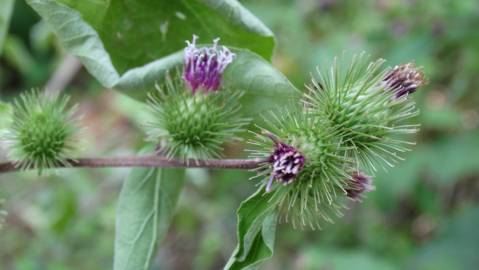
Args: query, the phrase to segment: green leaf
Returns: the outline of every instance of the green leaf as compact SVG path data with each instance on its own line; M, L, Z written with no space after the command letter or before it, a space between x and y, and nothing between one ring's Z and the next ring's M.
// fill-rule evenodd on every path
M273 109L277 108L281 108L293 102L298 100L300 92L283 74L258 55L250 51L246 50L235 49L233 50L237 55L237 57L224 72L224 81L225 87L241 90L245 92L243 107L246 114L253 115Z
M148 269L152 258L155 254L157 243L165 236L174 212L179 195L184 183L184 170L180 169L135 168L128 177L123 186L120 196L117 209L114 266L114 270L135 270Z
M199 35L202 42L209 42L216 37L220 37L222 44L232 47L246 48L267 59L271 57L274 44L272 32L238 2L231 0L193 0L171 1L130 1L126 2L117 0L107 1L39 0L26 0L52 28L68 51L79 59L89 71L94 76L106 87L119 89L134 97L145 97L145 90L151 90L156 82L160 80L166 70L171 69L182 63L182 50L185 46L185 40L191 39L193 34Z
M8 28L14 5L14 0L4 0L0 1L0 55L1 55L3 47L4 42L7 34Z
M273 255L276 230L278 216L277 211L271 206L276 205L271 201L273 198L271 193L264 193L264 187L260 187L256 193L242 202L238 210L238 244L232 255L226 265L224 269L253 269L261 263L269 258Z

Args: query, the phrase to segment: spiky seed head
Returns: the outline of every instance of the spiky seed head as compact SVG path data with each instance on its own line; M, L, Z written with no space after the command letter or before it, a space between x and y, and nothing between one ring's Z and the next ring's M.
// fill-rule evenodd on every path
M344 150L335 137L333 133L315 125L312 117L301 108L288 108L284 110L275 112L269 122L268 131L258 135L251 143L257 147L251 150L253 157L269 157L270 161L258 170L258 177L264 178L261 184L265 185L268 191L273 193L271 201L279 208L281 220L292 223L294 227L304 227L319 228L324 221L331 222L335 216L340 216L343 205L339 197L344 193L345 179L349 177L347 171L352 167L351 162L341 155ZM288 175L283 174L281 163L278 168L270 163L275 160L274 156L283 153L297 157L288 159L288 165L301 164L297 173ZM288 176L283 180L276 180L280 183L289 183L271 188L271 176L279 176L277 177ZM270 132L276 138L272 145Z
M213 46L207 47L197 48L196 43L198 36L194 35L191 42L187 41L187 46L184 51L184 62L183 79L194 94L198 90L203 90L206 92L217 91L220 87L223 73L227 66L234 60L235 56L229 49L223 46L220 48L218 44L219 42L219 38L213 40Z
M70 165L68 159L76 152L78 139L77 137L78 129L74 118L75 106L68 108L67 109L69 98L65 96L59 97L49 97L41 95L36 89L22 95L14 101L14 108L13 121L10 127L3 136L6 142L10 159L14 160L17 166L22 169L33 168L37 169L40 175L43 170L61 165L66 166Z
M279 208L283 219L292 222L294 226L320 227L322 221L332 222L334 216L340 216L344 206L343 202L346 197L356 200L363 198L365 193L373 189L371 178L362 173L350 173L366 169L374 171L378 165L391 165L402 159L398 154L408 150L406 146L410 143L397 136L417 131L418 125L403 123L418 114L413 102L409 99L397 99L395 91L389 91L388 85L383 81L388 71L382 68L383 60L371 61L363 55L354 56L352 63L347 64L336 60L331 69L325 72L318 72L318 80L314 79L309 92L304 94L302 105L297 105L272 113L270 118L266 118L264 122L269 123L268 129L285 145L272 144L266 136L259 136L252 142L259 150L252 150L253 157L274 157L276 152L281 153L295 150L304 157L304 166L286 186L281 185L271 190L272 196L270 201ZM277 169L267 162L259 171L258 176L264 179L261 183L270 189L271 177L277 175L282 176L281 163Z
M408 63L406 64L398 65L388 72L386 74L383 80L387 87L387 89L394 92L396 98L400 98L408 95L415 92L419 87L423 86L426 82L423 72L419 69L415 67L414 63Z
M371 191L375 189L372 183L372 178L359 171L355 171L351 176L348 181L347 185L346 192L347 197L354 201L360 201L364 198L366 193Z
M391 167L401 160L401 153L409 150L408 145L412 144L402 138L402 134L408 134L417 132L419 125L408 123L410 119L418 114L414 102L408 99L395 99L396 92L390 91L390 86L383 81L388 71L382 67L384 60L371 61L363 53L354 57L350 64L341 59L336 59L330 70L318 71L318 78L312 80L312 84L308 86L309 92L304 95L303 101L306 107L314 116L316 123L334 131L341 140L343 145L350 149L345 154L355 159L358 164L372 172L376 171L378 167L386 168Z
M239 138L238 134L249 121L248 119L241 117L239 101L241 93L226 89L206 95L200 94L194 94L179 80L168 77L167 81L162 87L158 87L157 93L150 96L149 106L154 114L155 120L146 124L148 140L159 144L168 157L193 158L202 158L219 157L225 143Z

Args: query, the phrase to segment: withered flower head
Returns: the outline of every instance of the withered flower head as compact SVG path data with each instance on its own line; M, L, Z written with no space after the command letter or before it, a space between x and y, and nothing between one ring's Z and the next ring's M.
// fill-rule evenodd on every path
M348 188L346 190L346 195L351 199L355 201L361 201L364 197L366 192L370 192L370 191L374 190L374 186L372 185L372 181L371 177L367 176L360 172L356 172L352 174L349 184Z
M426 80L423 73L420 69L416 68L413 63L406 63L408 64L397 65L391 70L387 73L383 80L385 83L388 89L395 92L396 99L406 95L408 95L415 92L417 89L426 83Z

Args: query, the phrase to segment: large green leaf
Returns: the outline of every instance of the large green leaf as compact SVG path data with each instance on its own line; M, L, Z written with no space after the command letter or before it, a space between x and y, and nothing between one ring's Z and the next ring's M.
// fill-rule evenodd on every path
M0 2L0 55L1 55L5 38L6 37L9 24L14 5L14 0L3 0L1 1Z
M169 226L179 195L184 183L184 170L177 169L135 168L128 177L122 188L118 204L116 222L115 250L114 265L114 270L135 270L148 269L151 260L155 253L157 244L165 235Z
M262 58L270 59L275 41L271 31L236 1L230 0L134 1L105 0L91 1L55 0L26 0L43 18L52 28L61 42L71 54L75 55L96 78L106 87L117 88L135 97L144 97L145 90L151 90L155 83L161 80L165 71L181 64L183 56L181 51L187 39L191 39L193 34L200 35L200 42L209 42L216 37L220 37L222 44L232 47L250 49L244 62L251 64L251 60L258 64L256 77L271 78L275 79L264 90L272 89L278 83L288 85L288 91L292 87L286 79L266 62ZM258 88L256 83L248 85ZM261 86L265 86L265 80Z
M272 197L271 193L264 193L264 188L260 187L256 193L242 202L238 210L238 244L224 269L251 269L259 265L259 264L273 255L276 230L277 220L277 211L271 206L275 204L271 202Z
M233 51L238 55L236 59L226 70L224 76L225 86L234 89L243 90L245 94L243 105L245 113L252 115L272 109L282 108L287 105L293 102L297 102L299 92L284 75L259 56L251 51L237 49Z

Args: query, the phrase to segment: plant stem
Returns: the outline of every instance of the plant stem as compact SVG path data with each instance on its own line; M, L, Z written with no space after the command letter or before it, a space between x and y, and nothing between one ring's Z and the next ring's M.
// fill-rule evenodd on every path
M61 164L57 164L54 168L80 167L93 168L116 167L152 167L175 168L202 168L225 169L256 169L269 160L267 158L243 159L210 159L204 160L198 159L192 159L182 160L153 155L146 155L144 156L131 156L107 158L88 158L68 159L69 166ZM21 170L14 161L9 161L0 163L0 173L7 173Z

